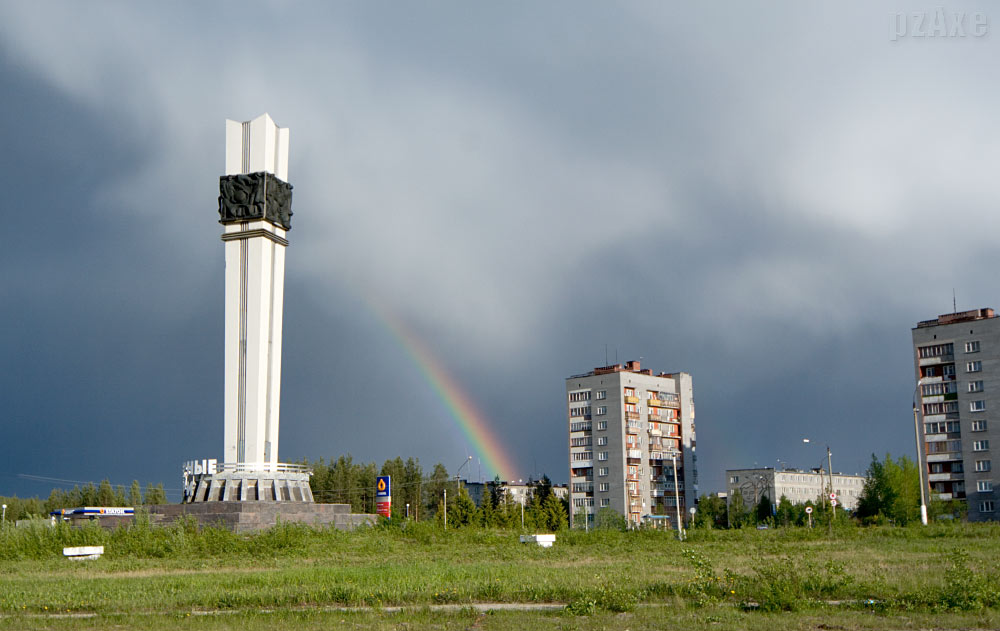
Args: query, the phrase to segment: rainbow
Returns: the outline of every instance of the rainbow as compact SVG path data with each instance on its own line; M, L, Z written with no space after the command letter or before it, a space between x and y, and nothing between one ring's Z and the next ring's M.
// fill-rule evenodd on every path
M418 336L408 328L386 308L380 308L369 297L366 301L371 310L383 323L404 350L425 380L444 404L451 417L480 458L487 471L491 470L503 480L514 480L516 468L512 460L482 414Z

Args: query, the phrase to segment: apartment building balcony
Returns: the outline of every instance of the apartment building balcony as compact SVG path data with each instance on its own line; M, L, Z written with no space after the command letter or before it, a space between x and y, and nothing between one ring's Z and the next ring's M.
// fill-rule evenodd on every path
M947 481L964 481L965 477L964 472L943 472L939 473L929 473L927 477L928 483Z
M665 407L664 402L657 398L651 398L647 400L647 405L651 407Z
M933 365L943 363L949 363L954 362L954 354L948 354L923 358L919 359L919 365L922 366Z
M626 410L625 415L626 420L632 420L636 421L640 420L640 416L638 412L627 411Z
M594 465L593 460L580 460L571 462L571 469L584 469L588 468L592 469Z
M624 400L626 404L638 404L639 402L639 398L635 396L626 396L625 395Z
M633 434L638 434L642 427L641 423L637 421L629 421L626 425L626 433Z
M628 449L627 452L627 457L631 459L642 459L642 449Z
M583 422L575 422L571 423L571 432L587 432L592 431L592 421L585 421Z
M577 494L583 493L592 494L594 490L593 484L575 483L572 486L572 493Z

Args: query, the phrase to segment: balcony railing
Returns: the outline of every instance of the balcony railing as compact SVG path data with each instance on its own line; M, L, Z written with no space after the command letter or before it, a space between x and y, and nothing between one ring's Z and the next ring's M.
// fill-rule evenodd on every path
M651 398L647 400L647 405L651 407L665 407L664 402L657 398Z
M625 416L627 420L634 420L638 421L640 418L640 416L638 412L626 411Z
M635 421L629 421L626 425L626 432L630 434L638 434L642 427L642 423Z
M626 404L638 404L639 402L639 398L635 396L625 396L624 399Z
M642 459L642 449L629 449L627 452L627 457L633 459Z

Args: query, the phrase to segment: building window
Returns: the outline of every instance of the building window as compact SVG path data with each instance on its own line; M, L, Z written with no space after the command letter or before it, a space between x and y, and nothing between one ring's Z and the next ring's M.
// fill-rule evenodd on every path
M571 447L577 447L590 446L592 443L592 436L584 436L586 437L571 438Z
M573 460L577 462L582 461L588 461L593 459L593 452L589 451L583 452L577 452L573 453Z
M987 420L973 420L972 423L971 428L973 432L977 432L986 431L987 427Z
M606 390L598 390L596 394L596 399L600 400L605 399L606 399L607 394Z
M609 483L600 483L599 487L599 491L602 492L608 492L609 490Z
M987 500L979 503L979 511L982 512L990 512L988 513L994 512L994 502L991 500Z
M986 407L986 403L985 400L976 400L970 402L970 412L978 412L985 411Z
M973 361L966 364L966 371L971 373L972 372L980 372L982 369L982 361Z
M953 354L953 344L950 343L946 344L942 344L922 347L918 348L918 354L920 358L927 358L944 356Z
M597 429L600 430L606 430L607 428L607 421L598 421L597 425Z
M735 484L739 483L739 476L731 476L729 482L730 480L730 484Z
M975 353L980 351L980 341L971 341L965 343L965 353Z
M942 364L942 376L945 378L953 378L955 374L955 364Z
M931 422L925 423L925 434L960 433L960 425L958 421L940 421L938 422Z
M602 467L598 469L598 473L599 477L604 477L608 475L609 469L606 467Z
M599 436L597 442L598 446L603 446L608 444L608 437L606 436Z
M601 507L609 507L610 505L610 499L608 498L602 498L600 504Z
M923 397L937 396L956 393L957 389L956 383L952 381L921 385L921 393Z
M984 392L984 383L981 379L976 381L970 381L968 384L968 392Z
M608 459L608 452L599 452L598 455L598 460L601 461L607 461Z
M977 483L977 492L990 492L993 490L992 483L990 480L978 480Z
M584 407L570 407L570 417L591 417L591 406L586 406Z
M975 472L991 472L991 460L975 460Z
M599 416L604 415L606 415L607 411L607 407L605 406L599 406L598 405L596 414ZM980 384L983 382L979 382Z
M587 401L591 399L591 391L582 391L580 392L576 392L570 393L569 398L571 402Z
M985 451L989 450L989 440L982 440L978 441L973 441L973 451Z

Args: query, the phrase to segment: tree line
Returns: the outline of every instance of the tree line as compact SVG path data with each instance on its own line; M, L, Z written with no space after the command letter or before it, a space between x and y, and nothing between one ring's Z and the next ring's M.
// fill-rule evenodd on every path
M148 483L143 492L139 482L134 480L128 490L122 485L114 486L106 479L96 485L92 482L82 486L77 485L71 490L53 489L47 499L43 500L37 497L26 498L12 497L0 497L0 501L7 506L5 519L13 521L46 516L52 511L67 508L74 508L88 506L110 507L117 506L135 506L168 503L162 483L155 485Z
M375 463L358 463L349 454L328 462L321 459L317 462L302 461L314 472L309 482L316 502L350 504L354 513L375 513L376 476L391 475L391 519L434 520L444 524L446 514L448 527L483 527L520 528L523 519L525 528L559 530L568 527L568 501L559 498L552 490L552 483L546 475L535 484L524 506L506 494L498 477L487 484L479 506L473 501L464 485L440 463L435 464L430 474L425 476L419 459L398 457L386 460L379 469ZM444 500L447 490L447 508Z
M873 454L856 508L853 513L838 508L836 513L863 525L880 524L907 525L920 522L920 483L917 463L905 456L894 458L888 453L881 460ZM802 504L793 504L783 495L775 505L766 494L756 503L747 501L738 490L728 500L715 496L702 496L698 503L693 526L698 527L725 528L738 528L761 526L806 526L810 520L805 508L812 507L812 522L825 524L834 514L833 508L822 498ZM964 500L942 500L934 498L928 501L928 515L930 519L963 519L968 509Z

